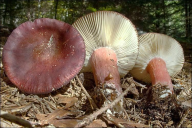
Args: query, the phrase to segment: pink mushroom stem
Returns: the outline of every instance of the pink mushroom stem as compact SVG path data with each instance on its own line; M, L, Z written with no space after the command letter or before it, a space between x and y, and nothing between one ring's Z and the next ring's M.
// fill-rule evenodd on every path
M163 85L164 86L168 86L173 94L173 87L170 76L167 70L165 61L163 59L159 58L154 58L148 63L147 70L147 71L150 75L152 81L152 85L158 84L159 83Z
M118 94L121 94L122 90L121 86L120 85L120 76L118 71L117 62L117 58L115 53L112 49L104 47L100 48L99 48L94 51L91 57L91 63L93 72L96 85L101 85L106 86L110 88L112 88L116 90Z

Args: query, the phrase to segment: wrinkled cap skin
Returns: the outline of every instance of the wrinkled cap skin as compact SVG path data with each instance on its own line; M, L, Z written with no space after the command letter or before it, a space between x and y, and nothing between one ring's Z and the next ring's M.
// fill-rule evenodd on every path
M45 94L62 87L62 86L67 84L81 69L83 65L85 58L85 47L83 39L77 30L70 25L61 21L53 19L45 18L40 18L42 19L37 19L33 22L26 22L17 27L11 34L8 39L3 49L3 63L5 71L8 77L11 81L14 84L22 91L26 93L35 94Z
M134 67L130 72L136 79L141 80L147 83L151 83L151 79L149 74L147 71L147 66L150 61L154 58L160 58L165 61L167 70L170 76L173 77L178 74L181 70L183 66L184 62L184 56L183 49L179 43L174 39L173 38L163 34L158 33L154 33L150 32L152 33L146 33L139 36L139 45L140 43L138 57L136 61L136 63Z

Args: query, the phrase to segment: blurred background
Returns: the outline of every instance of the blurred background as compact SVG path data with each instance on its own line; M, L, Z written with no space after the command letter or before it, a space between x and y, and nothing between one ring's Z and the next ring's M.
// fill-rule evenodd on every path
M38 18L51 18L60 20L71 24L80 17L86 14L97 11L101 10L114 11L118 12L124 15L130 19L136 27L139 34L147 32L154 32L163 33L172 37L179 41L189 52L185 55L191 57L192 55L190 51L192 49L192 4L191 0L0 0L0 34L1 44L6 42L6 38L10 35L11 31L17 27L17 26L26 21L32 21Z

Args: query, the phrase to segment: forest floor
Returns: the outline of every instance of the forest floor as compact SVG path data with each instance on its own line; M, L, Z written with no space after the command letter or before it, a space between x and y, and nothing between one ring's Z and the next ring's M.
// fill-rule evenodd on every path
M128 92L128 94L124 96L123 101L124 105L123 106L122 113L111 114L102 112L98 116L91 113L101 109L92 107L93 105L89 101L82 88L80 85L82 82L86 89L97 105L99 101L95 92L95 88L94 81L93 77L91 73L81 73L77 76L80 79L81 83L75 78L67 85L60 89L56 91L46 95L33 95L25 94L19 91L9 80L4 73L3 67L1 67L1 88L0 92L1 98L1 127L19 127L23 126L27 127L34 126L39 126L66 127L72 127L76 126L80 122L85 121L86 117L89 119L89 115L96 116L94 121L89 120L90 124L85 124L89 127L104 127L108 126L115 127L113 126L122 127L120 126L129 127L192 127L191 100L191 63L185 63L183 70L176 77L172 79L174 85L178 85L174 88L175 94L174 98L159 99L155 96L151 95L149 96L153 98L153 100L147 96L146 85L139 83L134 80L129 76L122 79L122 86L124 91L127 88L132 84L134 85Z
M121 111L115 114L111 108L114 106L113 103L107 104L104 107L100 105L100 107L94 106L94 104L99 105L106 98L97 92L94 81L93 75L90 73L80 73L65 86L47 95L39 95L25 94L20 91L13 85L5 74L2 63L0 69L1 76L0 80L1 84L0 87L1 103L0 101L1 109L1 114L0 127L70 127L81 126L78 124L83 124L87 127L158 127L192 127L192 115L191 108L192 110L191 102L192 98L191 93L192 68L192 63L185 62L183 69L176 77L172 78L172 81L174 85L174 94L165 98L160 98L160 93L157 92L162 89L161 86L157 85L151 88L151 86L133 79L129 74L121 80L123 91L128 91L122 96L123 104ZM90 95L91 99L86 95L85 91ZM81 87L81 83L85 88L85 90ZM2 53L2 46L1 51Z

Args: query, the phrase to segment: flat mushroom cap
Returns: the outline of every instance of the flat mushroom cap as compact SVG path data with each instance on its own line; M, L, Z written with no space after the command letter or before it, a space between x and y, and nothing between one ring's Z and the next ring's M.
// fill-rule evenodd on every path
M136 58L137 58L138 48L138 37L136 29L129 19L122 15L118 13L111 11L98 11L86 15L80 18L73 24L71 25L73 26L78 30L84 39L86 48L86 56L84 66L82 70L82 72L91 72L91 66L89 60L94 50L103 47L111 48L116 54L118 62L117 63L118 69L121 77L127 74L128 71L132 69L135 64Z
M26 22L17 27L11 34L8 39L3 49L3 63L5 71L8 77L11 81L14 84L22 91L26 93L39 94L45 94L57 89L68 83L81 69L83 65L85 57L85 47L83 39L77 30L70 25L61 21L53 19L45 18L40 18L42 19L37 19L33 22Z
M148 64L149 63L151 59L155 58L155 57L163 59L165 61L167 70L171 78L178 74L181 70L183 66L184 62L184 57L183 50L180 44L174 39L166 35L157 33L147 33L140 36L139 37L139 44L140 44L139 48L139 52L138 57L136 61L136 63L134 67L130 72L136 79L141 80L147 83L151 83L151 79L149 74L146 69Z

